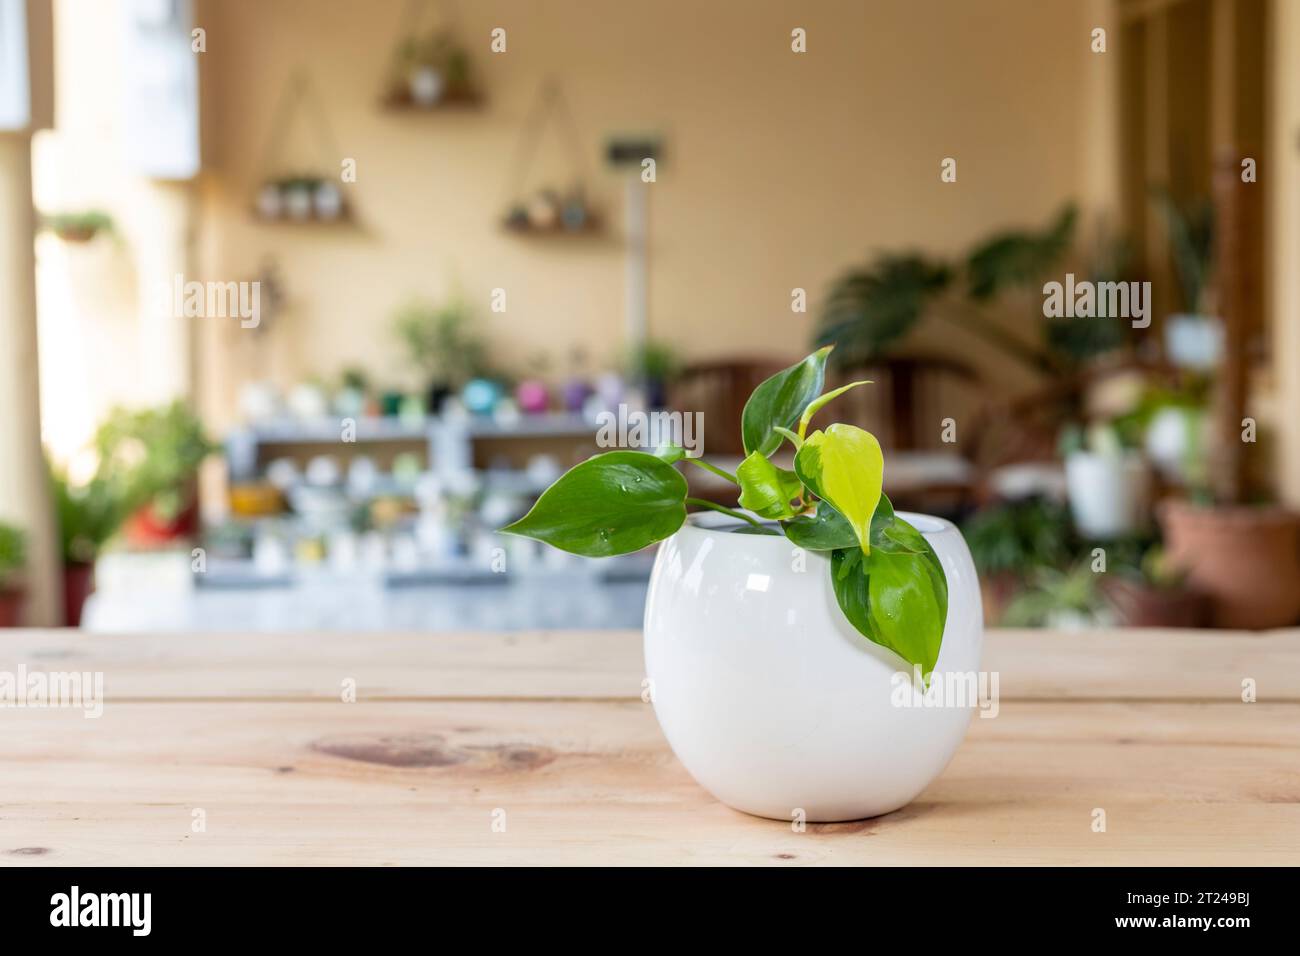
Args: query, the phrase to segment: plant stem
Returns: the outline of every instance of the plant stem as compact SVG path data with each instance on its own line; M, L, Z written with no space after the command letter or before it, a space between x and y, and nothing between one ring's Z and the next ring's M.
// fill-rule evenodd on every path
M690 497L686 497L685 503L714 510L737 519L745 521L756 527L763 528L762 524L744 513L728 508L706 500Z
M724 470L707 462L702 459L686 457L682 460L689 462L733 483L739 485L737 478Z

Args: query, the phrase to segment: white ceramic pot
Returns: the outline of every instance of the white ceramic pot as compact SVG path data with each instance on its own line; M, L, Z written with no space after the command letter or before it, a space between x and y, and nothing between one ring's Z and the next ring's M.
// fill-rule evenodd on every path
M267 219L277 219L283 214L283 200L280 187L274 184L269 184L262 187L259 191L257 199L257 208L259 215Z
M326 182L319 185L314 192L313 197L314 210L317 218L324 220L333 220L338 218L342 211L342 197L339 188L332 183Z
M644 623L646 664L656 715L672 749L695 779L718 799L739 810L775 819L820 822L859 819L887 813L908 804L940 774L964 737L975 702L945 707L898 706L909 668L900 657L862 637L841 613L831 586L828 556L798 550L785 538L718 530L736 523L723 515L694 516L660 547L651 578ZM961 533L949 522L928 516L900 513L930 540L947 574L950 605L934 682L944 673L977 673L980 666L983 612L975 568Z
M284 208L288 218L297 221L304 221L311 218L313 209L313 192L310 188L299 186L285 188L283 195Z
M441 97L444 86L442 72L432 67L419 67L412 70L408 78L409 89L412 101L420 106L427 107L435 105Z
M1142 456L1135 452L1108 454L1089 452L1074 452L1066 458L1066 473L1070 510L1077 528L1084 537L1102 540L1126 536L1141 530L1146 523L1148 511L1148 469Z

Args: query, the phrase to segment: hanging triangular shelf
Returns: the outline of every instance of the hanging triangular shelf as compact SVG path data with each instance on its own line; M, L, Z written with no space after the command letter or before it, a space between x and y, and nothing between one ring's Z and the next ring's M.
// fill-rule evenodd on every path
M452 0L408 0L391 58L382 103L387 110L409 112L433 112L446 109L478 108L484 100L475 83L468 50L456 40L456 12ZM435 15L432 26L426 30L421 27L421 11L430 8L438 10L441 15Z
M351 208L344 198L339 171L343 160L324 110L323 103L309 74L304 68L297 68L290 74L274 111L261 166L260 185L254 204L254 214L260 222L271 223L337 225L351 223ZM293 170L281 165L281 150L300 107L310 111L320 154L316 170Z
M558 82L550 78L541 85L536 101L521 131L511 175L507 200L508 210L503 220L504 227L512 233L531 236L592 236L604 232L604 224L597 210L587 198L585 184L587 179L582 158L581 142L573 116ZM572 172L571 185L564 194L556 189L539 189L530 197L525 195L526 182L544 132L552 117L560 127L560 135L567 144Z

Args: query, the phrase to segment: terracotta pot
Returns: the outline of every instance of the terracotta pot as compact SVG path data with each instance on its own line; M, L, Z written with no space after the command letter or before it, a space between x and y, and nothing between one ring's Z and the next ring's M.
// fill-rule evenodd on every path
M995 627L999 625L1003 614L1013 598L1025 586L1022 577L1014 572L1002 571L995 574L978 576L984 613L984 619L986 627Z
M128 520L125 527L125 537L131 545L145 548L168 544L180 538L191 537L197 533L199 526L199 511L197 497L190 492L188 505L171 520L162 519L155 512L151 504L147 504L136 511Z
M1111 577L1105 581L1103 588L1107 597L1115 608L1123 625L1133 627L1160 627L1181 628L1204 627L1210 619L1210 597L1198 590L1186 588L1169 589L1156 588L1120 577Z
M72 627L80 626L82 612L86 601L94 589L94 563L73 562L64 565L64 617L66 625Z
M1221 507L1198 507L1182 501L1168 501L1160 510L1160 520L1164 533L1166 551L1172 564L1187 569L1189 584L1206 593L1211 599L1211 621L1215 627L1257 629L1288 626L1300 620L1300 515L1278 508L1241 506Z
M16 587L9 589L0 589L0 628L19 626L21 612L25 596L24 592Z

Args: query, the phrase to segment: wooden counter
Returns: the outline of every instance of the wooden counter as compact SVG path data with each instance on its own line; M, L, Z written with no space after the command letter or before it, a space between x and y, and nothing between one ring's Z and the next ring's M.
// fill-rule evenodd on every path
M977 718L951 766L914 804L889 816L851 824L809 825L805 832L731 811L697 787L670 752L641 693L641 636L632 632L358 635L96 636L70 631L0 631L0 671L102 671L106 703L98 720L71 709L0 709L0 864L766 864L1300 864L1300 630L1263 634L1119 630L1072 635L1040 631L993 631L987 636L985 668L1000 672L1000 711L994 719ZM1245 678L1256 681L1258 702L1241 701ZM1092 832L1095 808L1106 810L1106 832Z

